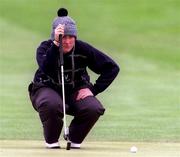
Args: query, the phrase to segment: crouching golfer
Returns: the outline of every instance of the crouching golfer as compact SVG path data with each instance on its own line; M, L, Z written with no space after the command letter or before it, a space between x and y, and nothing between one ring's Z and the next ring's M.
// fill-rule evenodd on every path
M29 91L30 99L34 108L38 113L43 126L44 136L47 148L60 148L58 141L60 136L63 125L63 114L62 91L62 84L58 81L61 74L58 64L59 52L59 35L62 34L62 45L64 60L64 78L66 110L67 114L74 116L69 126L69 138L71 142L71 148L80 148L81 144L100 116L104 114L105 109L95 96L105 90L110 85L117 75L119 71L118 65L109 57L89 44L77 39L77 30L76 25L73 19L69 17L66 9L62 8L58 10L58 17L53 21L51 39L43 42L40 45L37 49L36 59L39 67L35 74L33 82L29 86ZM95 73L99 75L94 85L90 82L90 78L87 72L87 67Z

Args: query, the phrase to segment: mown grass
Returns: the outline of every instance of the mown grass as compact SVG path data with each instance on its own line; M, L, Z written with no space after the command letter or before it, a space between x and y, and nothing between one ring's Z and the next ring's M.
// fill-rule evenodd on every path
M41 41L49 38L51 30L51 23L56 14L56 10L61 6L66 6L69 10L69 15L73 17L76 21L78 26L78 38L91 43L108 54L117 61L121 68L120 74L110 88L98 96L106 108L106 113L97 124L88 137L88 140L121 141L180 141L180 120L179 116L180 110L180 100L179 96L180 90L180 74L179 70L180 66L180 48L179 44L180 26L179 16L180 12L180 2L177 0L141 0L133 1L129 0L111 1L96 1L90 2L86 0L79 0L75 2L68 0L64 1L34 0L16 0L12 1L8 0L0 0L0 100L0 139L42 139L42 131L38 116L31 106L28 96L27 89L28 83L30 82L37 67L35 59L35 50ZM95 74L92 80L95 80Z
M2 144L1 147L0 155L3 157L22 157L26 156L31 157L45 157L56 156L67 157L65 156L72 157L85 157L83 156L91 157L93 154L93 157L132 157L136 156L141 157L151 157L155 156L162 157L179 157L180 144L178 143L156 143L134 142L87 142L83 143L82 148L78 150L79 149L72 149L68 151L66 149L66 144L65 142L61 142L61 149L45 149L42 141L15 140L11 141L12 140L3 140L0 144ZM137 153L132 153L131 154L130 149L135 144L138 149Z

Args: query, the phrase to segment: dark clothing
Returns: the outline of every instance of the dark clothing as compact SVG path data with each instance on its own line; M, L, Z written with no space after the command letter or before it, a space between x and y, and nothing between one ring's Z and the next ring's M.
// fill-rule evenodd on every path
M44 132L44 136L47 143L54 143L58 141L63 125L63 106L62 99L58 93L50 88L44 87L43 87L30 97L33 105L36 111L40 112L39 113L40 118L43 125ZM71 105L66 104L66 110L68 114L74 115L74 118L71 123L69 127L69 139L75 143L81 143L84 139L97 120L98 120L99 116L103 114L105 110L99 101L93 96L89 96L81 100L77 101L75 100L75 96L73 95L68 95L67 97Z
M101 52L88 44L79 40L76 40L75 47L70 53L64 54L64 64L65 88L67 93L71 93L81 88L89 87L95 96L96 95L105 90L112 82L119 72L119 68L117 64L110 58L106 55ZM36 56L39 67L36 73L34 78L34 82L41 82L54 89L59 92L62 90L58 82L58 72L60 69L58 66L58 62L59 54L58 47L54 44L52 40L48 40L41 43L37 50L37 56ZM100 75L93 86L90 82L90 78L87 72L87 67L91 69L95 73Z
M110 85L117 75L119 71L119 67L113 60L103 53L86 43L76 39L75 46L72 51L64 55L64 73L65 93L67 112L67 114L73 115L74 117L69 127L69 135L71 141L77 143L81 143L87 135L100 116L103 115L105 110L101 104L94 95L96 95L103 91ZM63 105L62 101L61 76L60 67L58 66L59 52L58 47L54 44L52 40L48 40L41 43L37 50L37 56L36 56L39 67L35 74L33 82L29 86L29 90L30 98L35 109L39 114L41 121L43 125L44 132L44 136L47 143L53 143L58 141L63 125ZM93 92L94 96L89 96L83 99L77 101L76 98L79 89L83 88L88 88ZM87 72L87 67L97 74L100 74L94 85L90 82L90 78Z

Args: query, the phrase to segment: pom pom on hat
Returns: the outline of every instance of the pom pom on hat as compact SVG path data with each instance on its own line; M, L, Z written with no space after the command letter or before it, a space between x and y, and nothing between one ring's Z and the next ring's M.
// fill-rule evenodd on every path
M58 17L56 17L53 21L52 26L51 39L54 40L54 31L59 24L64 25L65 25L64 31L64 35L69 35L73 36L77 38L77 30L75 21L69 16L68 17L68 13L67 9L63 8L60 8L57 12Z
M69 15L68 14L68 13L67 9L63 8L60 8L57 13L58 16L61 17Z

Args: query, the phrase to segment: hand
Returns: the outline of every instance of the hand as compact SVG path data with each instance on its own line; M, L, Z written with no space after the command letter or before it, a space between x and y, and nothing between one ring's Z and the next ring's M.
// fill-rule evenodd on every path
M65 25L60 24L55 28L54 33L56 43L57 42L59 42L59 36L60 34L64 35L64 29Z
M89 88L83 88L85 89L80 89L78 92L78 94L76 98L76 100L78 100L86 98L88 96L93 96L93 94Z

